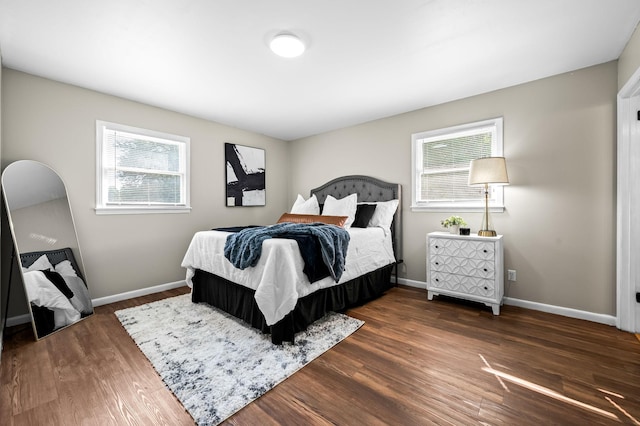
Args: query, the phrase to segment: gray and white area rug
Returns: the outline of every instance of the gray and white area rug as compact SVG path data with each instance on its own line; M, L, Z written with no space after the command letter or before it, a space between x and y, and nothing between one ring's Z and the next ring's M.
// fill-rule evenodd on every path
M164 382L199 425L217 425L255 399L259 397L358 329L364 322L342 314L332 313L312 324L307 330L296 335L295 344L273 345L269 336L265 335L223 312L204 304L192 304L190 293L139 306L118 311L116 315L141 350L150 361Z

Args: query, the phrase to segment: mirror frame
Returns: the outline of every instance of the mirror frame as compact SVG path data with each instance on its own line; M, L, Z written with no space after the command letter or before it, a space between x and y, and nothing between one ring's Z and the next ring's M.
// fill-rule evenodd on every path
M2 192L6 210L8 223L13 243L10 271L8 284L10 289L13 284L13 270L17 267L19 271L18 277L22 282L35 339L39 340L54 334L91 316L95 313L89 291L89 286L86 279L86 272L77 235L77 231L65 182L59 174L51 167L41 162L30 160L18 160L7 165L2 173L1 182ZM18 166L28 164L36 168L43 168L42 171L56 176L63 188L58 187L57 191L50 187L48 193L44 192L41 200L32 205L36 206L51 201L64 199L69 214L67 228L73 231L71 235L64 239L62 244L57 247L43 235L35 235L34 239L41 239L50 246L22 253L13 218L13 212L18 209L11 209L11 189L7 195L7 171L15 170ZM85 300L87 299L92 312L81 314L79 319L55 329L41 336L38 332L34 314L25 282L23 267L23 261L32 253L46 254L51 264L69 259L77 275L86 290L86 294L83 294ZM70 247L66 243L72 240L72 236L74 241L74 248ZM38 259L33 258L28 260L29 265ZM73 280L73 284L81 285L77 280ZM69 284L68 278L60 277ZM66 215L64 207L59 210Z

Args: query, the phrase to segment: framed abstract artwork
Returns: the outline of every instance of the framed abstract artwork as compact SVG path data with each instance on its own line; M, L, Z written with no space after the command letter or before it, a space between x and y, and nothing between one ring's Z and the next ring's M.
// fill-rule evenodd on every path
M265 165L265 149L250 147L229 143L225 143L226 183L226 204L228 207L239 206L264 206L266 202Z

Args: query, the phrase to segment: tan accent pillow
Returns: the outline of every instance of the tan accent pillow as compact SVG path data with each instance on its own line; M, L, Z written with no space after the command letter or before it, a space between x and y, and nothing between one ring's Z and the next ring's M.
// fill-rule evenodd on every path
M335 225L343 228L348 218L347 216L314 215L304 214L300 214L284 213L280 218L277 223L289 222L290 223L321 223Z

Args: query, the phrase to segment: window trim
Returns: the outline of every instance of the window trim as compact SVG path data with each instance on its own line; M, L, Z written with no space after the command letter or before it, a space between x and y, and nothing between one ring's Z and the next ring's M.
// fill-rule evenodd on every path
M97 215L110 214L145 214L168 213L188 213L191 211L190 200L190 138L183 136L115 123L100 120L96 120L96 204L95 211ZM115 205L105 205L103 197L103 157L102 159L104 130L105 129L120 131L156 138L163 139L182 144L184 147L185 174L184 187L184 205L133 205L129 204Z
M484 200L473 202L438 202L418 201L419 181L423 169L422 160L422 141L426 139L441 137L487 127L496 126L496 140L492 142L492 151L491 156L503 156L504 147L503 134L503 116L490 119L422 132L412 134L412 160L411 165L412 175L411 180L412 188L411 210L427 212L484 212ZM491 197L489 208L492 213L504 213L504 186L490 185Z

